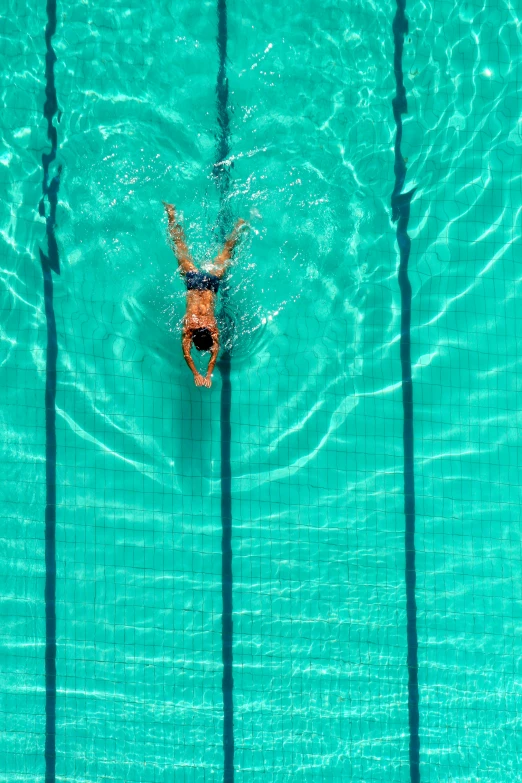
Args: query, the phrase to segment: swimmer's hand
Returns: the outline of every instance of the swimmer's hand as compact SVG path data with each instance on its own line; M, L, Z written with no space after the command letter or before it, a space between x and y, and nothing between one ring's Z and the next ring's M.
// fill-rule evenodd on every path
M195 386L202 387L210 388L211 386L211 378L209 377L205 377L198 373L194 373Z

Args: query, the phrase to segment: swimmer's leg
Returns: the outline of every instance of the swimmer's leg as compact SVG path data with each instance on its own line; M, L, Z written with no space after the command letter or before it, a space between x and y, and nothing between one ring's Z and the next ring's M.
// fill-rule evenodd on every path
M239 239L241 227L246 224L244 220L239 219L236 224L233 230L225 242L222 250L214 260L212 266L209 271L217 277L221 278L229 265L232 258L234 249Z
M168 218L168 227L169 235L173 243L173 247L178 263L180 270L183 275L190 271L198 271L192 260L185 238L184 232L182 226L177 222L174 205L163 202Z

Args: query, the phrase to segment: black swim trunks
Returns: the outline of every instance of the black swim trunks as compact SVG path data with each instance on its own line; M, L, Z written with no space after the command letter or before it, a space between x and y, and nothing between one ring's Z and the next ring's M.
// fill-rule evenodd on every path
M187 290L200 290L198 291L209 290L217 294L220 282L218 277L212 274L198 270L194 271L190 271L185 274L185 279L187 287Z

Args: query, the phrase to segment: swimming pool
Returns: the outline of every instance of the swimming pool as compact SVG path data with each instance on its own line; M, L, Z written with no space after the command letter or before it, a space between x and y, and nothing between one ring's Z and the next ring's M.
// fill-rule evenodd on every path
M8 781L288 781L519 781L521 690L521 568L519 463L522 459L518 408L520 165L520 19L509 3L407 3L408 32L403 36L401 7L389 2L250 4L229 1L105 5L89 0L55 7L53 1L30 8L16 0L1 25L9 65L2 118L2 385L3 389L1 598L0 773ZM185 296L166 237L162 198L176 203L196 258L210 261L228 221L243 216L253 226L230 272L222 322L230 352L209 390L194 387L178 341ZM409 112L399 112L402 79Z

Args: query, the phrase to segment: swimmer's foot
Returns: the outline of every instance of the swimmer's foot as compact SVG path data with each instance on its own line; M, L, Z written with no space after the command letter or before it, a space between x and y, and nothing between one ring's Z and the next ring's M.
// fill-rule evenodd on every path
M167 202L163 201L163 204L168 217L168 224L170 236L175 243L180 243L186 244L184 239L183 230L176 218L176 213L175 206Z
M163 204L168 216L170 222L171 221L175 221L175 208L173 204L163 201L162 202Z
M228 241L233 241L234 243L238 240L242 233L250 228L249 224L245 220L240 218L237 221L232 231Z

